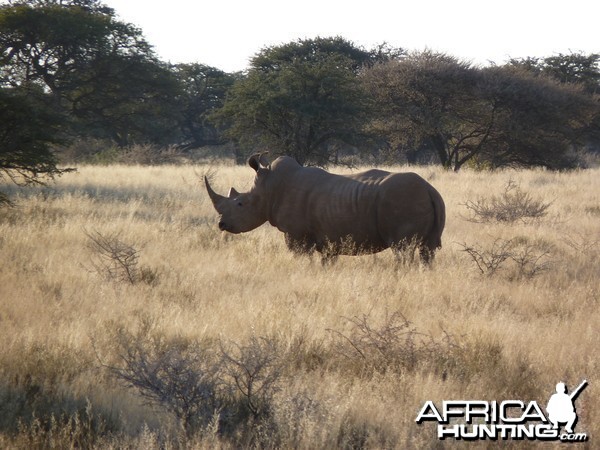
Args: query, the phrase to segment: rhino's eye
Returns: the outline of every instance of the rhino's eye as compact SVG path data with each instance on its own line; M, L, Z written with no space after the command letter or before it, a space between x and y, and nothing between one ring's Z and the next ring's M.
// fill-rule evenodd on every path
M237 206L241 207L242 206L243 206L242 202L240 200L237 204Z

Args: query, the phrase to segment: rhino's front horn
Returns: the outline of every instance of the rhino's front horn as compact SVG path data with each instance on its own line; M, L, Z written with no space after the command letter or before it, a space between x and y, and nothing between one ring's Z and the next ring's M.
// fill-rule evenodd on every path
M205 175L204 179L206 188L210 198L217 212L219 212L219 207L221 203L225 198L225 197L218 194L212 189L209 182L207 177Z

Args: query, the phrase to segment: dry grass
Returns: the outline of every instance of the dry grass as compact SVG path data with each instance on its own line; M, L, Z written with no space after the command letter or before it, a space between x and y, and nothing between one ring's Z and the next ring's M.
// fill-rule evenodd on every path
M397 264L389 251L372 256L341 257L336 264L325 268L315 259L293 256L286 248L281 233L267 225L245 235L226 236L217 231L216 216L199 180L208 167L83 167L44 189L28 189L11 193L18 206L0 212L0 448L62 448L72 446L107 448L233 448L238 446L320 448L440 448L432 427L415 424L415 417L425 400L518 398L546 404L556 382L563 381L571 388L587 377L590 385L577 401L579 428L594 438L600 435L598 346L600 249L600 169L563 173L539 171L473 172L450 173L434 168L415 168L441 192L447 205L447 227L432 269ZM135 337L149 322L161 349L205 344L217 359L252 362L252 342L268 342L277 362L277 380L261 408L269 413L243 415L243 395L233 387L235 364L225 367L219 382L229 387L227 403L239 399L235 413L201 419L202 426L183 434L176 417L158 401L150 401L107 368L123 368L123 348L144 348L144 340L123 343L123 336ZM467 220L466 202L501 194L510 180L543 202L552 202L545 216L533 222L475 223ZM489 249L497 239L548 250L548 267L533 277L515 277L510 268L483 276L462 245ZM152 282L124 282L93 270L95 254L89 238L91 231L136 248L140 268L151 274ZM232 184L241 191L252 185L252 171L246 167L215 166L215 188L224 193ZM348 341L362 351L353 353Z

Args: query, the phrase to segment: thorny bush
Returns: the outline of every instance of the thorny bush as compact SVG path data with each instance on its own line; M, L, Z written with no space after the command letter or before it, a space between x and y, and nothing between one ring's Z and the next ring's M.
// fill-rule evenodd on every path
M497 222L512 223L518 221L526 221L530 219L539 219L545 216L552 202L547 203L533 197L528 193L522 190L518 184L511 179L504 188L504 192L498 196L493 196L489 199L481 198L475 201L467 201L464 205L472 214L467 220L478 223L491 222L495 221Z

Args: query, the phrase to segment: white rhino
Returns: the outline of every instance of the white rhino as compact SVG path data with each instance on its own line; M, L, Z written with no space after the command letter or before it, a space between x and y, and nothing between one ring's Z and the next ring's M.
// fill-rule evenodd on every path
M205 176L206 188L216 210L220 215L219 228L230 233L241 233L251 231L267 221L285 234L287 246L293 251L310 253L314 250L321 252L326 258L342 254L352 255L364 253L375 253L391 247L397 253L410 244L417 245L424 262L429 263L436 249L441 247L441 237L445 223L445 207L441 195L426 181L415 173L392 173L376 169L350 175L336 175L314 167L303 167L290 157L278 157L271 165L263 154L252 155L247 162L256 172L254 184L248 193L239 193L232 187L227 198L215 193Z

